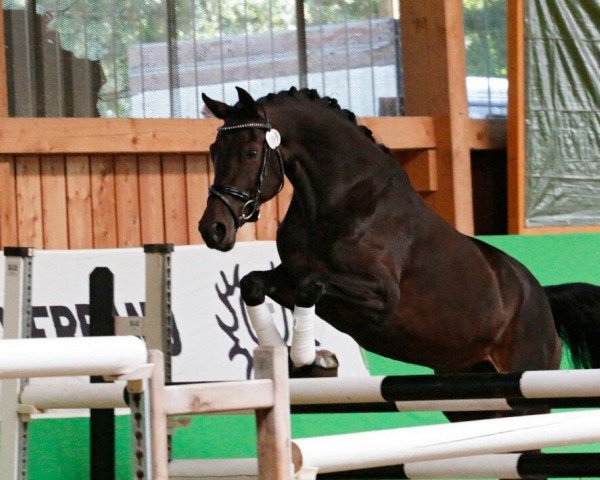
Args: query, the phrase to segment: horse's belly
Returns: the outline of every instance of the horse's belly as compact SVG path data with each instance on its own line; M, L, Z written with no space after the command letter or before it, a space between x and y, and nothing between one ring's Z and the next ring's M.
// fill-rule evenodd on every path
M487 337L480 338L474 335L474 328L458 330L442 323L428 322L396 314L386 319L379 318L375 312L358 307L354 305L350 306L340 302L327 302L327 306L321 306L316 313L338 330L350 335L362 348L385 357L400 361L422 365L438 370L457 370L487 359L493 342Z

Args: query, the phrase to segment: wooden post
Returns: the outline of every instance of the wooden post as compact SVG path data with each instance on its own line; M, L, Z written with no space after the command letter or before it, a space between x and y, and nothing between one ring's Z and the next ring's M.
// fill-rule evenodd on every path
M429 204L450 223L463 233L473 234L474 229L468 118L462 0L400 0L404 82L404 103L406 116L433 116L437 146L438 191L425 197Z
M273 380L274 399L272 408L256 409L257 435L257 450L259 474L259 479L280 480L291 480L292 470L291 452L290 401L289 397L287 348L283 346L276 347L259 347L255 350L254 357L255 379L262 379L269 378Z
M507 5L508 77L509 81L508 100L507 135L508 201L508 225L509 233L522 233L525 226L525 90L525 66L524 57L525 53L524 38L524 0L508 0Z
M164 362L162 351L154 350L150 350L149 355L149 362L154 364L154 369L150 384L151 446L151 451L153 478L155 480L168 480L168 470L169 456L167 418L165 410L164 393L165 385Z

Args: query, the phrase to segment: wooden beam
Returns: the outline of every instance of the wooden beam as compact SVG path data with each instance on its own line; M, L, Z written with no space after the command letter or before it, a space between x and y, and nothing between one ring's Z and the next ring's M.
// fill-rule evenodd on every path
M248 409L271 408L274 402L273 381L269 379L262 380L223 382L169 386L165 387L165 415L196 414L235 411L243 411Z
M255 382L261 379L271 379L273 387L273 407L257 409L256 414L257 438L257 454L260 479L288 480L292 478L290 467L292 463L291 454L291 435L290 398L288 376L288 352L286 347L258 347L254 353Z
M430 196L430 203L436 211L463 233L472 234L474 230L470 156L469 129L466 86L466 75L462 7L462 0L400 0L404 80L404 104L407 115L433 116L437 151L438 191Z
M192 119L114 119L80 118L0 118L0 153L21 154L47 154L52 153L79 154L186 153L197 153L208 152L210 144L215 141L216 129L222 121L211 119L196 120ZM363 118L358 121L372 129L377 140L394 149L433 148L436 144L432 119L425 117L404 117L400 118Z
M364 117L358 119L358 123L367 127L372 130L377 141L384 144L389 148L393 150L410 149L433 148L436 146L436 142L433 122L431 117L424 117L414 116L412 117Z
M0 154L77 154L186 153L207 153L210 145L214 140L216 128L221 122L214 120L167 119L120 119L74 118L0 118ZM364 117L358 119L358 123L371 129L376 139L393 150L418 149L431 149L437 146L433 117L412 116L408 117ZM503 120L468 120L468 145L474 149L495 149L504 147L505 129Z
M514 234L523 233L525 226L525 158L526 152L525 139L525 25L524 0L508 0L507 7L508 77L509 84L508 93L507 144L508 212L508 232Z

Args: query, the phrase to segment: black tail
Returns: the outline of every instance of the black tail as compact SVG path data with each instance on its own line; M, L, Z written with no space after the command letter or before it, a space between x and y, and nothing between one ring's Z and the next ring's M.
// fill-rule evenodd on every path
M571 283L544 287L550 304L556 327L560 337L570 349L573 364L578 368L600 368L600 286L584 283Z

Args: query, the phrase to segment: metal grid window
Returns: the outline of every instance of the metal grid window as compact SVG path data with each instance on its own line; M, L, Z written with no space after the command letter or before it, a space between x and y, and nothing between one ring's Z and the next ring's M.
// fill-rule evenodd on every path
M402 82L398 0L4 0L9 90L9 109L12 116L87 116L147 118L160 117L203 118L206 113L200 96L202 92L227 102L235 101L235 84L246 88L256 97L293 86L316 88L320 94L336 98L342 106L361 116L401 115ZM493 55L498 31L496 27L499 0L465 0L466 43L469 74L467 81L472 117L490 117L505 114L505 96L497 101L496 94L504 79L497 80L494 68L480 68L482 56Z

